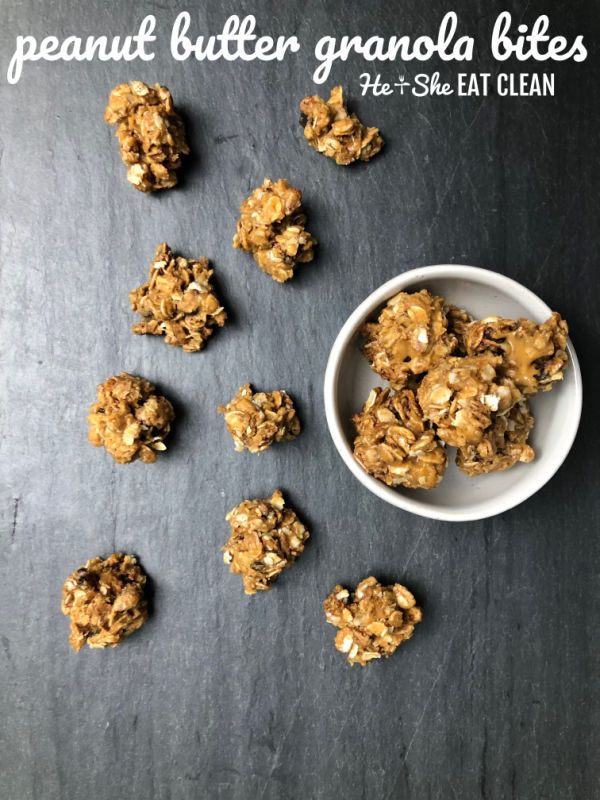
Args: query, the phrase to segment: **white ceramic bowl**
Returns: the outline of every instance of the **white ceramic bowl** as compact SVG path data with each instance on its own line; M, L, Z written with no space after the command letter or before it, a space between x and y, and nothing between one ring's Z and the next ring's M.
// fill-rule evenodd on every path
M388 503L425 517L451 521L477 520L499 514L519 504L537 492L556 472L566 457L574 441L580 420L582 404L582 384L580 368L572 344L567 345L570 359L563 381L555 385L553 391L536 395L530 401L536 423L530 440L536 452L536 459L528 464L518 464L507 471L470 478L461 473L454 463L455 449L449 448L448 468L441 483L434 490L414 490L388 487L365 472L352 455L354 432L350 418L361 409L372 387L386 385L385 381L371 370L360 350L360 328L365 321L376 316L387 300L400 291L426 288L455 305L467 309L476 319L497 314L508 318L525 317L540 323L550 316L552 310L532 292L513 280L498 273L479 268L455 265L437 265L410 270L388 281L364 300L346 321L332 347L325 375L324 394L327 421L333 441L347 466L365 487Z

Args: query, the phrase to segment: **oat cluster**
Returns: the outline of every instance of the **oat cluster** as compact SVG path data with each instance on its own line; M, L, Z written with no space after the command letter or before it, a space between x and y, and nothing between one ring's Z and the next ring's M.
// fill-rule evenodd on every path
M118 463L128 463L138 458L145 463L155 462L157 452L166 450L164 440L169 433L174 414L172 404L164 397L156 394L155 386L147 379L124 372L109 378L98 386L98 399L90 408L88 419L88 439L95 447L103 446Z
M226 518L230 525L231 535L223 549L223 561L230 566L231 572L242 576L245 594L250 595L263 590L269 590L273 581L286 569L290 567L302 552L309 534L292 509L286 507L281 490L275 490L269 499L245 500L229 512Z
M410 591L399 583L385 587L372 576L365 579L358 584L353 594L341 585L336 585L323 604L327 622L339 628L335 638L335 645L338 650L346 655L349 663L364 666L373 660L392 655L403 642L411 638L415 627L422 619L422 613Z
M490 427L486 429L480 441L475 444L467 444L457 450L457 465L468 477L505 470L520 462L527 463L533 460L535 456L534 450L528 443L529 434L534 424L534 419L525 400L521 400L505 414L496 414Z
M358 160L368 161L382 149L384 142L377 128L364 126L356 115L348 113L344 100L342 86L337 86L332 89L327 101L316 95L305 97L300 104L301 119L300 123L304 130L304 136L312 148L335 161L338 165L348 165Z
M353 420L357 434L354 446L355 457L367 472L390 486L404 486L408 488L433 488L441 481L446 467L446 453L431 424L425 421L412 390L406 389L394 393L389 389L374 388L371 392L362 410Z
M376 321L364 324L362 333L365 338L363 350L373 369L395 388L403 388L411 376L420 376L457 349L457 338L449 332L443 298L432 295L426 289L415 293L400 292L389 300Z
M232 245L252 254L259 267L276 281L282 283L292 278L297 264L310 262L314 257L315 238L306 230L306 217L301 206L302 196L301 191L293 187L284 179L273 182L266 177L262 185L254 190L250 196L242 203L236 233L233 238Z
M226 405L219 406L218 411L223 414L227 428L233 439L236 451L248 450L252 453L258 453L265 450L275 442L289 441L297 437L302 429L291 398L284 390L252 393L251 384L244 384L238 391L234 398Z
M183 122L175 110L171 93L167 88L158 84L151 86L139 81L117 85L111 92L104 116L108 125L117 125L116 134L119 143L121 158L127 169L127 179L138 191L149 192L174 187L177 182L176 171L181 167L181 156L189 153Z
M394 391L374 388L361 412L352 419L356 429L354 455L365 471L392 487L433 488L442 478L446 462L444 451L446 445L458 448L455 462L465 474L472 476L505 470L518 462L529 462L536 456L527 439L535 421L527 402L532 394L549 391L563 376L567 361L567 325L557 312L540 325L526 319L513 320L495 317L475 321L467 311L445 303L444 299L424 290L412 293L400 292L387 303L376 321L363 325L364 353L374 370L389 382Z
M568 325L555 311L548 320L541 324L537 324L527 319L510 320L499 317L489 317L468 326L465 336L466 348L469 354L491 353L502 357L502 374L514 382L524 395L528 395L551 390L554 382L562 380L563 372L568 360L566 351L568 331Z
M70 627L69 642L74 650L79 651L86 644L91 648L116 647L125 638L140 628L148 618L148 610L145 592L146 576L134 556L120 553L114 553L105 559L95 557L69 575L63 586L61 607L63 614L70 617Z
M497 369L501 363L501 358L490 355L468 357L449 357L437 365L424 376L417 391L418 400L426 418L436 425L438 436L447 444L458 447L479 442L484 432L491 424L493 414L507 412L521 396L510 381L501 381L497 376Z
M149 270L148 281L129 293L131 309L144 319L132 327L134 333L164 336L166 342L189 352L201 350L216 328L224 326L227 315L217 296L211 283L213 272L206 258L191 260L175 255L166 243L162 243L157 248Z

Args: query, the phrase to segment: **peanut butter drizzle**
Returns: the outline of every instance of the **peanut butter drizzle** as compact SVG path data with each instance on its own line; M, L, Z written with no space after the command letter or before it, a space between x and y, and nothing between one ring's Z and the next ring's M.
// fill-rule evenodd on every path
M409 359L415 358L421 355L419 352L412 347L410 339L406 339L398 338L393 344L392 346L395 362L403 362Z
M508 358L514 368L514 373L511 377L520 385L528 387L537 387L538 371L534 362L543 357L552 355L554 350L552 342L547 340L544 346L540 346L539 337L525 335L521 332L516 331L506 335L504 347Z

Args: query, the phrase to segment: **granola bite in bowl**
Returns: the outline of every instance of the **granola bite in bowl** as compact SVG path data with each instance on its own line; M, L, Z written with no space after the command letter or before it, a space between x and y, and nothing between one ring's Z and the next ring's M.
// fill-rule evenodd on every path
M436 436L433 428L424 421L422 412L417 403L414 393L409 388L390 396L390 389L373 388L362 410L353 419L357 434L354 444L354 456L368 474L375 476L389 486L404 486L408 488L434 488L442 479L446 466L446 454L442 443Z
M365 487L390 504L425 517L451 521L477 520L499 514L526 500L551 479L568 454L577 433L582 407L582 379L577 357L568 338L568 323L528 289L503 275L475 267L442 265L413 269L387 282L364 300L344 324L332 348L326 370L324 392L327 421L332 438L346 465Z
M447 331L448 322L442 297L432 295L426 290L412 293L401 292L387 301L376 322L367 322L362 330L365 340L363 351L372 368L395 388L401 388L409 382L411 376L422 374L455 351L458 345L457 337Z

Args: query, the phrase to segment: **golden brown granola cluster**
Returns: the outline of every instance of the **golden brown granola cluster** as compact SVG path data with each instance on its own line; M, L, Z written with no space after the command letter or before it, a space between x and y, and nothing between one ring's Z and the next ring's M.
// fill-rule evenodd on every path
M373 369L395 388L403 388L412 376L420 376L456 350L458 339L447 330L447 320L443 298L430 294L426 289L414 293L400 292L389 300L379 316L377 322L365 323L362 331L366 341L363 350Z
M245 593L250 595L263 590L270 590L272 582L286 569L290 567L302 552L309 534L292 509L286 508L284 499L280 490L275 490L270 498L262 500L245 500L229 512L226 518L231 528L231 535L223 549L223 561L230 566L231 572L242 576Z
M520 390L526 395L550 391L554 382L563 379L563 372L568 360L566 351L568 331L567 322L555 311L548 320L541 324L537 324L527 319L510 320L499 317L491 317L475 322L468 326L465 335L466 347L469 354L493 353L502 357L502 374L513 381Z
M117 85L112 91L105 112L105 121L110 125L117 125L116 135L119 142L121 158L128 169L127 179L137 189L143 192L150 192L175 186L177 182L176 170L181 167L181 156L189 153L182 120L174 109L172 96L167 88L158 84L151 86L139 81Z
M328 102L315 95L306 97L300 102L301 121L305 138L313 149L333 159L340 165L348 165L358 160L368 161L382 149L384 142L377 128L364 126L355 114L349 114L345 105L341 86L336 86L331 91Z
M507 412L521 396L514 385L506 380L502 382L497 377L497 369L501 363L501 358L489 355L472 357L452 357L444 360L426 374L419 386L417 396L425 417L436 425L438 436L447 444L457 447L480 442L484 432L491 424L493 414Z
M367 472L390 486L404 486L408 488L433 488L441 481L446 465L446 455L444 447L436 436L432 426L424 420L413 391L405 389L393 394L390 389L375 388L371 392L361 412L353 418L357 433L354 445L354 456Z
M348 662L352 665L356 663L364 666L373 660L392 655L403 642L411 638L415 627L422 619L422 613L410 591L399 583L385 587L372 576L360 581L352 596L347 589L340 585L336 585L332 592L323 603L326 620L340 629L335 636L335 646L341 652L347 655Z
M283 390L253 393L250 384L244 384L238 391L236 395L227 405L218 407L218 412L224 414L226 426L234 441L236 451L240 452L246 449L253 453L264 452L272 443L292 440L299 435L301 428L291 397Z
M525 400L521 400L505 414L496 414L490 427L485 431L481 440L475 444L468 444L458 449L456 463L465 474L471 476L506 470L518 462L529 463L535 456L533 448L527 443L530 432L534 424L534 419Z
M169 433L174 414L172 404L164 397L156 394L154 385L146 379L123 372L109 378L98 386L98 400L90 408L88 419L88 439L95 447L103 446L118 463L128 463L138 458L145 463L155 462L157 452L166 450L164 440Z
M278 282L285 282L294 276L294 270L298 263L309 263L314 257L314 248L316 241L306 229L306 217L302 209L302 193L283 179L273 182L266 178L263 182L242 204L240 210L241 214L237 224L237 230L232 243L234 247L251 253L260 268Z
M166 243L162 243L157 248L149 270L148 281L129 293L131 309L145 319L131 327L134 333L164 336L167 343L191 352L201 350L216 328L224 325L228 315L215 293L210 280L214 272L209 266L208 259L189 260L174 254Z
M79 651L86 644L91 648L115 647L125 638L140 628L148 618L148 610L145 592L146 577L134 556L120 553L114 553L105 559L96 556L71 574L64 583L62 593L62 613L70 618L69 642L74 650Z
M433 488L442 478L445 466L444 445L457 447L456 464L466 475L473 476L507 469L517 463L531 461L535 454L527 439L535 421L527 403L527 398L539 391L548 391L562 378L567 361L567 325L557 312L541 325L526 319L512 320L496 317L475 321L466 310L445 304L444 299L423 290L413 293L401 292L388 301L377 320L362 326L366 340L363 350L373 369L390 383L397 393L379 389L373 390L362 411L353 418L357 432L353 454L366 471L388 485L412 488Z

